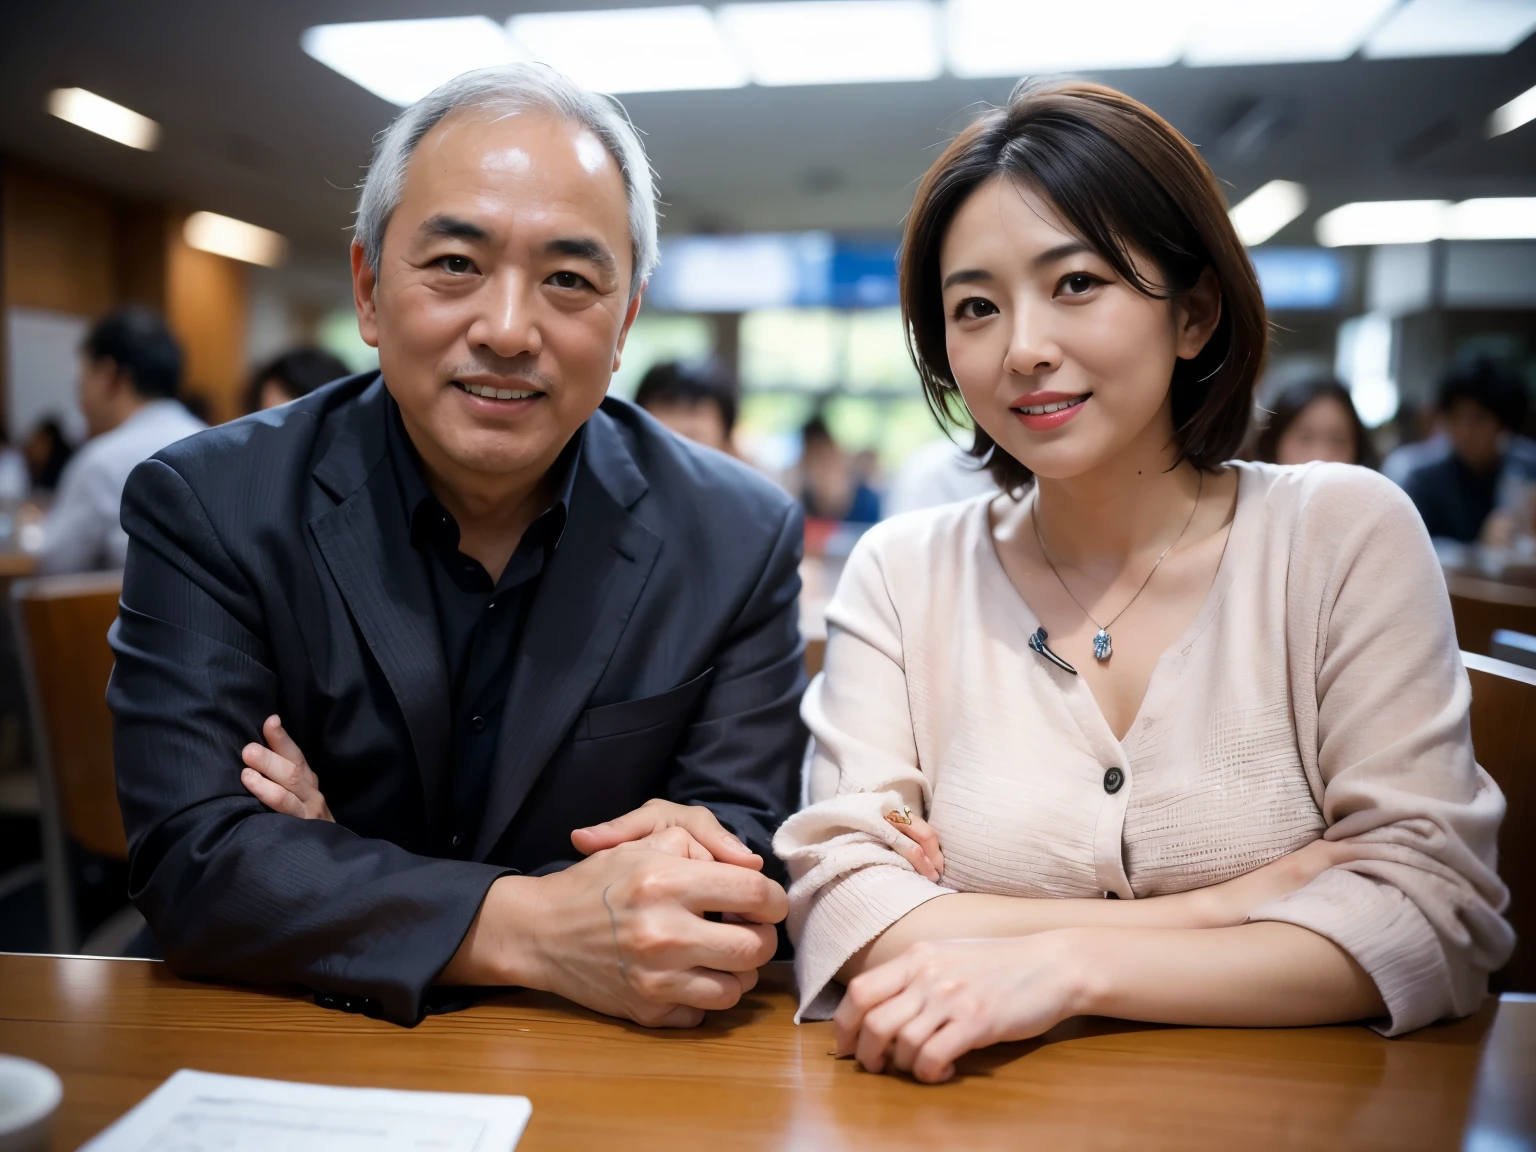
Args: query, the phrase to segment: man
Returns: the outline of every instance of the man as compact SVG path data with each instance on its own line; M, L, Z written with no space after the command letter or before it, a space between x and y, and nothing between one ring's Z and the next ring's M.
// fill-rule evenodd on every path
M1524 420L1527 401L1523 385L1484 360L1454 372L1442 384L1438 399L1441 426L1447 446L1443 454L1411 471L1403 485L1418 509L1431 536L1472 543L1485 535L1506 488L1513 482L1536 483L1536 473L1528 456L1516 451L1511 443Z
M90 439L68 462L59 480L57 496L43 527L43 543L38 559L40 573L59 574L122 567L129 542L118 521L124 485L134 467L164 447L206 427L175 400L181 384L182 358L179 346L157 314L138 307L116 311L95 323L82 346L78 396Z
M322 349L302 347L287 351L261 366L252 376L246 393L245 412L250 413L277 407L304 396L325 384L349 374L349 369L336 355Z
M685 438L729 454L735 454L732 438L738 407L736 388L713 365L694 365L675 361L656 364L646 372L635 393L634 402L672 431Z
M649 162L622 109L539 66L508 66L464 74L405 111L381 139L360 200L352 266L360 333L379 350L381 369L180 444L134 472L123 504L130 545L111 688L120 797L131 848L130 891L176 971L219 978L308 985L325 1001L409 1024L465 986L529 986L650 1025L688 1025L735 1003L773 952L785 894L763 869L772 832L789 807L805 736L796 714L805 675L795 617L802 518L783 496L740 464L667 435L625 402L603 399L657 251ZM298 819L262 806L241 784L241 753L264 734L274 751L308 760L335 821Z

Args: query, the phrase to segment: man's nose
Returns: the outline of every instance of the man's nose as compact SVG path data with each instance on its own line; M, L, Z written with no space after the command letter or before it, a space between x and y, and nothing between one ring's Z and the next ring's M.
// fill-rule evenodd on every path
M524 275L511 268L490 278L480 292L476 317L467 335L471 347L483 347L499 357L511 359L523 356L536 356L543 350L535 285Z

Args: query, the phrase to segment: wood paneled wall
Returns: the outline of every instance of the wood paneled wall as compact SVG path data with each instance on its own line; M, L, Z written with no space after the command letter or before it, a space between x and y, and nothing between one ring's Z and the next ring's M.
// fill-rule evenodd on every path
M243 385L248 292L244 265L186 247L180 233L186 213L164 203L132 200L70 178L0 157L0 318L9 306L34 308L94 318L122 304L141 304L161 309L186 352L185 392L204 398L214 420L224 420L238 414ZM4 348L0 345L0 386L5 369ZM0 413L5 412L4 393L0 391Z

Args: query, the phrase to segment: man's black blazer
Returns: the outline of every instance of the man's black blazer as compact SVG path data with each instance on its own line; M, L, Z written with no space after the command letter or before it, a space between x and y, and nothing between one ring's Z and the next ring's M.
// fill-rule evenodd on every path
M134 469L125 489L121 521L130 538L119 619L109 635L117 658L110 686L119 794L131 851L130 891L174 969L185 974L254 982L297 982L405 1024L420 1019L423 992L456 950L492 880L511 871L547 873L576 859L569 831L622 814L653 797L706 805L774 868L769 838L793 805L805 736L796 711L805 680L796 608L803 519L791 500L735 460L681 441L631 405L609 398L587 423L566 530L539 583L514 668L482 826L469 860L445 858L452 814L449 684L424 558L414 548L386 443L387 395L377 373L342 380L292 404L184 439ZM240 785L241 750L275 711L307 755L338 823L306 821L267 810Z

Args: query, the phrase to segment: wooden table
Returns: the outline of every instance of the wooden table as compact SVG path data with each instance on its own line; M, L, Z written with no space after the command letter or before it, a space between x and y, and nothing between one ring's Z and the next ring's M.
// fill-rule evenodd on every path
M0 955L0 1052L24 1055L53 1067L66 1083L55 1148L73 1148L123 1113L179 1068L337 1084L527 1095L535 1108L519 1152L565 1149L774 1150L1050 1148L1219 1149L1454 1149L1475 1130L1489 1149L1529 1148L1536 1135L1536 1001L1489 1000L1475 1017L1388 1042L1361 1026L1262 1031L1170 1028L1097 1020L1071 1021L1037 1042L1006 1045L965 1058L958 1080L938 1087L860 1072L851 1061L830 1058L831 1024L793 1025L789 971L773 964L745 1003L689 1032L654 1032L594 1015L542 994L512 993L410 1029L318 1008L300 996L188 983L153 962Z

